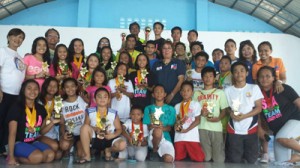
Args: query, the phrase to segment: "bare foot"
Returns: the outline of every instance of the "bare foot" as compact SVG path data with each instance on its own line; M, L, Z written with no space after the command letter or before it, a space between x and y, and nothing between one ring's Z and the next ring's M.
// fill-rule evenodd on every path
M294 162L299 162L300 160L300 154L294 154L290 157L292 158L287 162L296 163Z

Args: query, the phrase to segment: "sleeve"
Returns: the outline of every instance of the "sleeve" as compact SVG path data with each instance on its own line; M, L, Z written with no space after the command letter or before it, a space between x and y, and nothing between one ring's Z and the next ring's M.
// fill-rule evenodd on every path
M219 93L220 99L219 101L221 110L222 110L228 107L228 104L227 99L225 95L225 92L222 90L220 90L220 95Z
M202 115L201 114L201 107L200 103L195 101L195 106L194 111L195 117Z
M286 96L287 96L288 99L292 102L294 102L298 97L299 99L299 96L295 90L290 86L285 84L283 84L284 90L282 93L283 94Z
M25 63L27 67L30 63L30 56L25 56L23 60L24 61L24 65Z
M19 121L21 116L20 117L21 112L19 106L15 104L15 105L12 106L7 114L6 121L6 122L8 125L10 121L17 121L17 122Z
M0 66L1 68L4 64L6 57L6 55L3 48L0 48Z
M147 125L143 124L144 137L148 137L149 135L149 133Z
M126 123L123 123L123 127L124 125L126 129L125 129L128 133L129 131L129 127L131 124L131 120L129 119L124 122Z
M252 76L253 80L257 80L258 64L257 66L256 62L254 65L253 63L252 70Z
M180 103L179 103L175 105L175 114L178 115L180 111Z
M147 106L144 110L144 112L143 123L147 125L151 124L150 115L150 111L151 107L149 106Z
M115 79L111 79L110 81L109 79L108 86L110 87L111 91L111 93L115 93L116 92L115 85Z
M281 58L278 58L278 65L277 65L279 69L279 72L282 73L286 72L286 71L285 67Z
M177 76L184 75L185 75L186 71L186 67L184 63L181 61L177 61L177 66L178 64L177 71Z
M168 107L170 107L169 111L170 109L170 114L169 118L168 123L169 126L173 126L175 124L176 120L176 112L174 107L170 106Z
M264 98L263 94L262 94L261 90L258 85L255 84L253 89L254 99L253 98L254 101Z
M129 79L128 84L127 92L131 93L135 93L134 92L132 83Z

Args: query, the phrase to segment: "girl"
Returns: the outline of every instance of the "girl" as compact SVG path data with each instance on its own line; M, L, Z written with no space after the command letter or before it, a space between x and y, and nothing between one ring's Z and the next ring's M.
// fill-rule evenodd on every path
M55 159L60 159L62 155L62 153L59 149L59 145L58 141L59 135L55 128L55 124L59 123L61 119L56 119L52 118L52 116L54 109L54 97L58 95L59 91L59 85L58 81L54 78L50 77L45 80L45 81L42 86L40 100L42 104L45 108L47 113L46 120L46 125L42 130L41 128L41 133L44 135L39 138L39 141L44 143L50 146L51 148L55 153Z
M102 53L101 55L103 47L111 47L110 40L106 37L102 37L98 42L97 48L96 49L96 53L97 55L100 59L101 61ZM112 54L113 61L115 61L115 56L116 55Z
M81 76L80 72L78 78L82 78L84 83L79 83L83 85L83 89L84 89L89 85L92 78L92 74L94 70L98 65L99 67L100 61L96 54L90 54L87 58L87 64L86 62L88 72L83 76Z
M74 67L77 67L75 68L73 73L76 72L74 73L78 74L81 67L85 65L85 59L84 44L82 40L78 38L76 38L71 41L69 46L68 49L69 60Z
M62 114L62 118L60 124L60 147L62 151L69 151L71 147L72 147L74 143L76 146L77 152L77 156L80 157L82 156L82 146L80 140L80 129L84 122L85 116L85 110L87 106L87 105L79 95L78 97L78 85L77 81L73 78L67 78L63 81L62 86L63 90L65 93L63 96L64 102L63 100ZM68 123L73 123L73 129L65 125Z
M49 76L49 71L48 67L50 64L50 55L48 46L47 41L44 37L37 37L33 42L31 51L32 55L26 55L24 59L24 62L26 65L27 66L25 79L32 79L36 80L39 84L39 88L41 88L46 76ZM47 64L47 65L44 63L45 61Z
M39 94L39 85L34 79L29 79L23 83L21 87L20 94L16 103L10 110L7 117L7 123L9 127L8 147L9 149L8 164L12 165L16 165L20 162L26 164L38 164L44 162L49 162L53 161L55 155L49 146L44 143L35 140L40 136L41 131L46 125L45 119L47 115L45 108L41 105L37 103L37 98Z
M151 101L151 95L153 84L153 78L150 72L149 65L149 61L148 57L143 54L139 54L136 59L135 66L137 70L137 71L130 73L130 79L131 81L134 85L134 94L132 99L132 105L138 105L142 107L143 110L147 105L150 105ZM142 72L144 71L145 71L148 73L143 80L142 76Z
M79 164L91 161L90 150L90 144L92 140L92 147L101 150L105 150L105 158L108 162L113 159L111 156L111 152L118 152L123 151L126 147L126 143L123 139L119 137L122 132L122 129L119 118L117 114L117 111L112 109L108 108L110 101L110 95L109 91L104 88L98 88L95 93L95 99L98 107L92 107L87 109L88 116L86 117L85 122L81 129L80 136L82 143L83 147L84 155L78 162Z
M88 101L89 107L96 107L96 103L94 97L95 92L98 88L102 87L106 88L110 93L111 91L111 89L107 85L108 81L107 79L105 69L104 71L101 67L97 67L93 72L90 86L87 87L86 90L88 94Z
M122 62L123 63L127 65L129 67L128 72L129 74L134 71L135 71L134 66L133 68L132 58L130 54L128 53L130 52L124 51L120 53L119 61L118 63Z
M252 67L257 61L257 57L255 48L253 44L250 40L245 40L240 43L239 54L239 61L245 62L248 67L248 72L251 72L247 74L246 82L250 84L254 84L254 82L253 77L251 71L252 73Z
M108 80L112 79L113 77L113 71L114 71L112 67L113 58L112 56L113 52L112 54L112 49L110 47L106 46L104 46L101 51L101 55L100 59L102 68L106 71L106 73Z
M130 105L130 100L133 96L133 90L132 83L128 78L128 69L127 65L123 63L119 63L115 69L114 74L114 79L112 79L108 82L108 86L111 88L112 96L111 108L117 110L121 121L122 122L124 123L129 117ZM123 77L123 80L119 79Z

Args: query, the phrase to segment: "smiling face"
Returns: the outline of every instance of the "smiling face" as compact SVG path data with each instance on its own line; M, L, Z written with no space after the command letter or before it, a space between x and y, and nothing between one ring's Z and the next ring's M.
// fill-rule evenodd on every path
M260 46L258 50L259 54L261 60L266 60L270 58L272 51L269 45L264 44Z
M244 66L240 65L238 65L234 67L233 72L233 77L235 82L242 82L246 81L246 78L248 73Z
M50 85L47 87L47 94L52 95L52 96L56 95L56 94L58 91L58 83L56 81L52 81L48 84Z
M82 50L83 52L83 47L84 47L82 42L78 40L74 42L74 48L75 54L81 54Z
M165 43L162 47L162 54L164 59L171 59L173 55L173 51L174 52L172 47L171 44L166 43L166 45Z
M105 79L105 75L101 72L97 71L94 75L94 77L95 83L99 85L100 83L102 85Z
M174 42L176 42L180 41L181 35L181 34L180 30L176 30L178 29L174 30L172 34L171 33L171 37L172 37Z
M125 76L127 73L127 67L124 65L120 65L117 70L117 74L120 75Z
M14 35L8 36L7 41L8 39L8 47L14 50L15 50L19 47L20 47L23 42L25 37L24 36L23 34L21 34L17 35L16 36Z
M72 81L67 81L64 85L63 91L64 90L67 96L75 96L76 94L77 88L76 84Z
M221 59L219 66L221 72L225 72L230 71L230 69L231 65L229 60L227 59Z
M67 48L63 46L62 46L58 48L58 56L59 60L66 60L68 53Z
M99 60L97 56L94 55L90 56L90 57L87 62L87 63L89 66L89 68L95 69L99 64Z
M128 64L130 60L129 61L129 57L127 53L122 53L120 56L120 62L125 63L123 64Z
M225 46L225 50L228 56L229 55L235 55L235 51L237 50L235 43L234 43L230 41L226 43Z
M32 101L33 101L38 97L39 91L39 87L36 83L32 82L31 82L27 84L24 91L25 99Z
M108 39L104 38L102 39L101 40L99 44L100 49L101 48L105 46L109 46L110 45Z
M101 90L100 92L99 90L95 96L95 101L98 107L107 107L110 101L110 99L109 94L105 91Z
M165 97L166 97L166 93L163 87L159 86L158 86L154 88L152 95L156 101L164 101Z
M47 37L46 38L47 41L49 45L54 45L55 46L59 41L59 36L56 31L52 30L51 29L48 33Z
M160 35L162 33L163 29L162 29L161 25L157 24L154 26L154 34L156 35Z
M103 61L109 61L111 57L111 52L109 48L106 48L102 49L101 54L101 58L102 56Z
M180 92L180 93L183 98L183 100L187 101L191 99L192 97L194 92L193 91L192 87L190 85L186 84L182 87L182 88Z
M265 69L261 70L258 74L258 81L259 85L263 88L268 88L272 87L275 80L275 78L272 74L272 72L268 69Z
M194 57L197 53L202 51L202 50L201 46L197 45L193 45L192 49L191 47L191 52Z
M247 59L245 60L251 61L253 57L254 51L254 49L249 45L245 45L242 49L242 54L243 58Z
M203 76L202 80L203 80L205 86L213 86L215 80L214 73L212 72L206 72Z
M135 124L139 124L143 117L143 112L139 109L133 109L130 113L130 117L133 123Z
M49 46L47 46L45 41L43 40L38 40L37 43L36 49L36 53L41 55L45 54L46 50L47 52L47 47Z
M177 45L175 50L177 55L182 56L184 56L186 51L185 50L184 46L182 45Z
M188 38L189 43L191 43L198 40L196 39L198 38L196 33L194 32L190 32L188 35L187 40Z
M144 68L142 69L146 68L147 63L148 65L147 59L145 55L140 55L137 60L136 60L139 67L140 68Z

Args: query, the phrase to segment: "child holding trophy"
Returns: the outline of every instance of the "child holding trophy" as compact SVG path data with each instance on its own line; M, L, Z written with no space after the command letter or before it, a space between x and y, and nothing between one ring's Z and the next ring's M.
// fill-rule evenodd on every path
M110 103L110 94L108 90L102 87L97 89L95 93L95 99L98 107L91 107L87 109L87 115L88 115L85 119L84 124L81 128L80 134L80 138L82 143L83 149L84 154L79 161L77 162L81 164L83 163L90 162L91 158L90 151L90 144L92 144L92 148L99 150L105 150L105 158L107 161L114 160L111 156L111 152L118 152L123 151L126 147L126 142L118 136L122 133L122 127L118 116L117 111L109 108L108 107Z
M199 139L199 134L197 126L199 125L200 121L200 113L201 109L200 105L197 101L191 100L194 92L192 83L186 80L181 86L181 90L180 92L183 98L183 101L175 106L176 113L177 119L176 123L174 127L176 132L175 133L174 141L175 151L175 160L181 160L185 159L188 154L192 161L203 162L205 157Z
M227 143L227 147L226 156L229 162L240 163L244 159L249 163L256 163L258 156L258 138L257 134L258 126L258 115L262 110L262 101L263 95L260 89L257 85L253 84L246 84L246 77L248 72L248 68L246 64L242 62L235 62L231 67L231 72L233 76L234 84L224 90L229 104L231 108L230 113L230 117L227 128L227 135L226 139Z
M111 95L112 99L111 104L111 108L117 110L120 118L120 120L123 124L129 117L130 107L130 100L133 96L133 88L132 84L130 80L128 80L128 67L123 63L118 63L118 64L115 69L114 74L114 78L109 81L108 85L111 89Z
M143 123L148 125L148 129L150 130L149 134L148 143L150 148L152 148L154 153L158 153L158 155L162 158L164 162L170 163L174 161L175 151L171 141L171 137L169 133L174 125L176 119L175 115L176 113L174 107L171 106L164 103L166 96L165 88L161 85L156 85L153 89L152 95L155 100L155 104L150 105L145 108L144 113Z
M203 149L205 153L205 161L224 162L225 158L224 147L223 132L222 123L221 121L225 116L228 105L224 91L216 88L214 88L214 83L216 75L215 69L211 67L204 67L201 72L201 76L204 83L204 89L199 91L195 92L193 99L201 104L202 107L201 112L201 116L199 128L200 139Z

